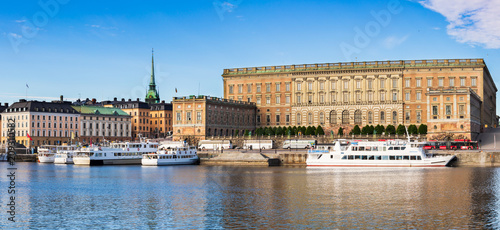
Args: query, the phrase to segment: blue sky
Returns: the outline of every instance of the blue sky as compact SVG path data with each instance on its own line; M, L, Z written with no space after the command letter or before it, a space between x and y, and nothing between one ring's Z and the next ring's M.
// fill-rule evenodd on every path
M151 48L155 50L155 71L162 100L171 101L172 97L196 94L223 96L221 72L226 68L294 64L356 61L458 58L484 58L496 83L500 88L500 68L497 64L500 60L500 19L497 13L500 8L498 1L435 0L417 1L276 1L272 0L149 1L96 1L52 0L30 1L5 0L0 3L0 75L1 79L0 102L12 103L27 95L28 99L47 100L57 99L61 95L68 99L93 98L100 100L110 100L114 97L129 99L144 98L150 74ZM356 30L366 31L366 27L371 28L369 39L356 44ZM390 19L379 22L373 14L390 15ZM344 50L349 45L355 49Z

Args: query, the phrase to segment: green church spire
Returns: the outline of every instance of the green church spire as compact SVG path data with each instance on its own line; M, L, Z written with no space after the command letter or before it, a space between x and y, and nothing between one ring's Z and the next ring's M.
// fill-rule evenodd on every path
M159 103L160 101L160 97L158 92L156 89L155 79L154 68L154 50L152 50L152 60L151 73L151 77L149 85L149 89L147 92L145 100L148 104Z

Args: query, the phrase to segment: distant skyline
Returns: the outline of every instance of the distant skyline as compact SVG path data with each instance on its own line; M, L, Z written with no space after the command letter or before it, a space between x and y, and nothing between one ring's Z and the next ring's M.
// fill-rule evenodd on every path
M58 100L60 95L69 100L95 98L100 101L126 98L144 100L148 87L151 71L151 48L155 51L155 77L161 100L171 101L172 97L199 94L223 97L222 74L225 68L362 61L484 58L496 85L500 88L500 15L500 1L483 0L473 1L460 0L386 1L272 1L219 0L211 1L125 1L88 2L65 0L24 1L6 1L1 3L0 16L0 73L1 79L0 102L10 104L20 99L37 100Z

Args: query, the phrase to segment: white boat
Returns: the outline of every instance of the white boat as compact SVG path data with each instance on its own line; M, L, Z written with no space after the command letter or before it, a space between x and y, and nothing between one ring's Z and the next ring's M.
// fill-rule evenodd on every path
M59 146L53 145L43 145L38 148L38 162L41 163L54 163L55 155L57 152L57 147Z
M306 166L333 167L443 167L448 165L455 157L454 155L446 156L434 156L431 154L427 154L423 148L425 142L413 142L401 140L375 141L351 140L336 140L333 144L321 145L317 145L315 149L308 150L308 154L306 162Z
M54 163L57 164L73 164L73 160L74 152L80 148L75 145L71 145L67 146L58 146L57 148L57 152L55 155Z
M152 166L175 165L184 165L195 164L199 161L199 157L197 155L197 151L196 147L192 146L193 147L180 147L164 149L161 149L156 152L152 153L144 154L141 163L145 166Z
M158 150L158 143L151 142L147 142L133 143L125 142L127 143L112 143L109 147L99 146L94 146L83 148L77 151L73 158L74 164L77 165L114 165L137 164L141 164L142 155L146 153L155 152Z

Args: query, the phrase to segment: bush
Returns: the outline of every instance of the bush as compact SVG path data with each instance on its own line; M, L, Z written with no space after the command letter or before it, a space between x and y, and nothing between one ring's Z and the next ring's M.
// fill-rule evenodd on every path
M357 135L361 134L361 131L358 125L355 125L352 131L351 130L351 134Z
M404 125L400 124L397 128L396 134L397 133L399 135L404 135L406 133L406 129Z
M337 133L339 136L343 136L344 135L343 131L343 128L341 127L340 126Z
M409 126L408 129L409 134L415 135L418 134L418 127L417 129L416 125L413 124Z
M392 125L388 125L385 130L386 134L391 135L397 134L396 133L396 131L394 126Z
M305 136L306 131L306 127L305 126L301 126L301 130L300 130L303 136L304 134Z
M317 126L315 134L318 135L324 135L325 134L323 129L319 124L318 127Z
M369 134L373 134L375 129L373 125L368 126L370 127L369 132L370 130Z
M385 132L385 129L383 125L377 125L375 128L376 133L379 134L383 134L381 133Z
M418 133L421 134L427 134L427 125L423 124L421 124L418 129Z
M310 126L308 126L305 132L305 135L314 135L314 131L312 127Z
M370 129L369 125L367 125L363 127L361 131L361 134L365 135L370 134Z

